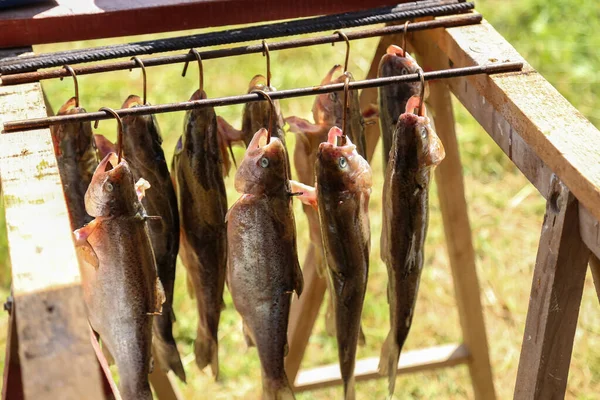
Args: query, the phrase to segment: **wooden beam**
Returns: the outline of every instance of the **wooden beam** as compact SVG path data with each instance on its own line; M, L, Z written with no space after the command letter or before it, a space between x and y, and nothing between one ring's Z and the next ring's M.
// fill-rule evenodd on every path
M398 364L398 374L405 374L445 367L449 367L468 362L470 354L465 345L451 344L422 349L402 352ZM296 380L295 387L295 392L323 388L343 384L338 363L300 371ZM356 381L361 381L385 377L378 372L379 359L376 357L356 361L355 372L355 377Z
M288 336L289 352L285 359L285 367L287 376L290 383L292 385L300 368L301 362L321 306L323 300L327 285L325 277L319 276L318 272L316 247L311 243L308 248L303 265L304 289L300 298L294 296L294 300L291 305L290 316L288 327Z
M542 229L534 273L514 396L515 399L553 399L564 398L567 383L568 373L589 255L589 251L579 236L577 201L566 186L557 178L553 178Z
M403 3L410 0L370 0L366 2L362 0L347 0L343 2L331 0L304 0L300 2L289 2L273 0L194 0L106 1L80 0L76 2L65 0L57 0L49 4L33 5L0 11L0 47L7 47L124 36L257 22L355 11L367 8Z
M165 373L155 362L153 370L149 376L150 383L158 400L183 400L184 398L177 386L176 379L177 379L172 371ZM153 347L152 351L154 359L156 360L156 355L154 347Z
M24 400L22 377L18 351L18 338L16 332L16 320L14 310L9 312L9 317L4 366L4 371L2 393L2 400Z
M466 77L445 80L452 92L526 177L538 190L544 197L548 198L548 185L553 172L533 149L523 138L521 132L506 119L502 107L488 100L489 90ZM456 62L436 44L450 33L436 32L415 32L409 36L411 44L413 44L419 54L445 54L445 57L428 58L423 66L426 69L444 69L456 66ZM580 231L581 237L593 253L600 257L600 225L597 218L580 203L579 205ZM498 38L494 36L495 41L490 43L498 43Z
M495 399L495 393L482 308L479 285L467 205L465 197L461 162L455 128L455 123L449 89L443 81L436 81L429 84L430 93L429 104L434 116L433 121L436 131L445 148L446 156L442 163L435 169L435 175L446 240L456 299L464 342L471 354L469 369L476 399ZM425 62L432 58L439 57L439 53L419 53Z
M25 397L29 399L90 399L99 400L103 398L100 376L88 335L88 325L80 282L79 269L72 238L65 201L49 129L0 136L0 173L6 217L9 251L12 269L12 280L17 333L19 340L19 353ZM5 120L42 117L46 115L40 85L36 83L11 87L0 87L0 132Z
M570 189L575 197L598 219L600 214L600 132L551 85L525 61L507 41L485 20L481 24L456 28L430 30L414 33L414 46L424 41L430 41L436 44L449 60L451 66L459 67L488 64L494 61L521 61L525 63L524 71L489 76L483 75L473 76L466 79L481 96L480 104L484 101L496 111L523 140L549 169L557 174ZM510 131L505 131L508 153L511 159L515 144L514 137L510 140ZM458 96L462 89L451 83L453 92ZM470 111L474 107L464 104Z

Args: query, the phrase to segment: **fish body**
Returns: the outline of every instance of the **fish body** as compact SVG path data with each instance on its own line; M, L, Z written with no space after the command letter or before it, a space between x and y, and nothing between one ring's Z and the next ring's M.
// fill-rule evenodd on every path
M293 393L284 370L284 358L287 352L287 329L292 292L301 295L303 283L302 273L298 262L295 225L291 202L287 155L281 141L274 137L266 144L267 131L263 128L258 131L248 146L245 156L236 173L235 188L243 195L230 209L227 216L228 256L228 283L235 307L242 317L247 341L256 345L262 368L263 399L294 399Z
M142 399L151 400L152 396L148 381L150 369L152 334L152 315L159 312L164 297L157 277L155 261L145 219L146 213L136 194L132 172L124 159L118 164L116 154L110 153L100 164L85 195L85 206L88 213L96 219L75 232L78 254L82 255L82 283L90 323L114 358L119 371L120 381L119 389L123 399Z
M157 353L158 363L164 371L173 370L180 379L185 382L185 374L172 332L172 324L176 320L172 308L177 256L179 245L180 230L179 215L177 208L177 200L170 175L161 145L162 140L157 122L154 115L141 115L122 117L123 129L123 153L128 162L136 180L142 177L148 181L153 189L142 201L148 215L161 217L160 220L148 222L159 277L164 287L166 296L163 313L154 320L155 345ZM131 95L125 102L121 108L128 108L142 105L141 98Z
M220 315L223 304L223 294L227 264L227 232L225 220L227 209L227 200L224 181L222 175L223 163L217 129L216 115L213 108L208 107L187 111L185 118L185 132L178 143L173 160L172 174L178 196L181 227L180 255L188 273L189 289L196 299L199 318L198 323L197 335L194 346L196 363L201 370L209 364L214 376L218 377L218 338L217 334ZM191 100L206 98L204 91L198 91L193 95Z
M355 399L354 373L356 349L361 332L361 316L368 278L370 243L370 230L368 212L368 206L372 183L371 167L348 138L345 145L337 146L336 139L343 134L339 128L333 127L330 131L328 140L319 146L318 159L316 165L317 195L320 221L333 301L340 367L346 399Z
M94 172L99 163L90 122L82 122L57 125L51 127L51 131L59 170L69 213L72 230L78 229L91 221L92 217L85 212L84 195L91 181ZM76 99L71 97L60 109L57 115L70 115L87 112L84 108L75 107Z
M415 95L407 103L406 112L399 116L386 171L383 192L383 224L381 238L381 257L387 266L388 276L388 299L390 310L390 331L382 349L379 368L381 373L388 374L390 396L394 391L397 366L401 350L408 335L411 326L423 264L423 255L428 223L428 199L431 170L441 162L445 155L442 144L430 125L428 117L421 117L410 112L417 106L419 98Z
M383 143L384 161L384 169L387 165L390 151L392 146L393 136L399 116L405 111L407 102L412 95L419 95L421 88L420 82L403 82L390 85L386 85L379 88L379 109L381 134ZM378 72L378 77L387 77L417 73L419 67L416 61L406 52L396 45L390 45L380 62Z

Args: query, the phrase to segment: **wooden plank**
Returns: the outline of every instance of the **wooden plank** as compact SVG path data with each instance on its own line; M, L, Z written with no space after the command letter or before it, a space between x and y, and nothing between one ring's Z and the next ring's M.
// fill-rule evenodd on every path
M429 84L430 93L429 104L434 116L433 121L436 131L445 148L446 156L442 163L435 169L435 175L451 269L457 304L464 342L471 354L469 369L476 399L495 399L495 394L480 294L472 237L465 196L461 162L455 128L455 123L449 89L443 81L436 81ZM422 53L423 60L439 57L439 54Z
M551 184L551 194L547 204L539 245L533 279L514 396L515 399L547 399L564 398L567 383L568 373L589 255L589 251L579 236L577 201L567 187L555 177Z
M470 354L465 345L451 344L427 348L402 352L398 364L398 374L405 374L423 371L427 371L438 368L454 366L460 364L468 362ZM296 380L295 387L295 392L323 388L342 384L341 373L340 375L339 364L333 364L300 371ZM378 372L379 359L376 357L356 361L355 372L355 377L356 381L361 381L385 377Z
M592 275L595 288L598 299L600 300L600 260L593 254L592 254L589 261L589 265Z
M456 67L484 65L494 61L524 61L525 66L522 72L510 73L489 76L481 75L466 78L485 101L491 105L498 115L502 116L512 128L550 170L555 172L570 189L578 200L598 219L600 215L600 132L587 120L554 88L524 60L508 42L484 20L481 24L457 28L439 29L415 33L415 45L424 40L434 42L451 61L451 65Z
M18 134L0 135L0 173L6 217L9 250L12 269L12 280L17 332L19 339L19 356L22 370L24 394L27 399L102 399L102 388L98 369L88 336L86 315L80 282L79 269L73 244L64 196L49 130L45 129ZM0 131L4 120L43 117L46 113L39 84L28 84L10 88L0 87Z
M160 400L183 400L184 398L177 386L176 377L172 370L167 373L165 373L155 362L153 370L149 376L150 383L154 391L156 398ZM152 350L154 359L156 360L154 346Z
M526 177L538 190L544 197L548 198L548 185L553 172L525 141L518 130L508 122L498 106L486 99L487 91L474 83L472 79L464 77L445 80L452 92ZM597 218L592 215L580 202L579 206L580 230L581 237L594 254L600 257L600 225ZM444 54L443 50L435 44L439 34L433 35L426 32L415 32L408 36L419 54ZM425 69L440 69L451 68L456 63L446 56L444 57L429 57L425 60L423 65Z
M370 0L366 2L362 0L347 0L343 2L328 0L306 0L299 2L285 2L274 0L181 0L176 2L168 0L138 0L132 1L100 0L57 0L50 4L35 5L0 11L0 47L7 47L134 35L265 21L355 11L367 8L402 3L410 0Z
M22 377L18 351L18 337L16 333L16 322L15 313L10 310L9 315L8 331L7 336L6 354L4 362L4 372L2 392L2 400L24 400Z
M294 300L291 305L288 327L288 336L289 352L285 359L285 367L287 376L291 385L294 382L301 365L302 359L320 309L323 300L327 285L325 278L318 275L316 260L317 254L314 246L310 243L303 265L304 289L300 298L294 296Z

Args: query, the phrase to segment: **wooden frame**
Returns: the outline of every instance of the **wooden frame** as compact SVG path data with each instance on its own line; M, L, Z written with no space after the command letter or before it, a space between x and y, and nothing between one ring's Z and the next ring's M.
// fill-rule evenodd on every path
M596 282L600 271L597 259L600 255L600 169L599 165L600 133L527 63L522 72L490 76L470 76L432 83L431 107L435 112L434 124L447 149L447 158L436 174L464 343L404 353L399 364L400 373L468 363L477 399L491 399L495 397L482 312L450 97L451 91L547 200L547 205L534 276L515 393L515 399L559 398L564 396L580 299L589 255ZM103 398L102 380L88 336L76 258L73 247L64 198L48 128L30 132L0 136L0 166L13 274L14 307L11 314L10 339L3 397L18 393L19 385L25 398ZM480 25L410 33L408 40L426 69L473 66L498 61L524 61L520 55L485 21ZM132 6L110 13L68 18L59 12L55 17L40 18L39 24L0 14L0 26L31 26L31 36L23 37L26 43L40 43L40 36L55 41L146 32L138 25L109 33L89 22L109 19L114 22L135 12L145 24L153 13L177 15L177 7L209 7L209 1L187 1L163 9L164 2L157 0L141 9ZM297 389L315 388L339 383L339 374L334 366L298 372L299 367L324 287L314 271L307 275L305 293L314 293L306 304L295 302L290 322L290 354L285 366ZM45 112L39 83L0 88L0 131L3 121L44 116ZM226 19L221 8L206 16L215 24L237 23L355 9L360 2L352 0L341 10L336 2L308 2L300 9L278 4L267 17L254 8L238 20ZM357 380L375 377L376 358L357 362ZM163 373L152 382L166 389L165 399L179 396ZM72 21L68 28L48 36L48 31L60 18ZM148 28L153 32L174 28L168 21ZM7 34L0 45L26 44ZM398 39L383 38L374 62L373 72L386 41ZM373 100L373 91L362 92L363 105ZM299 318L305 306L312 310L309 319ZM383 5L387 2L370 2L369 6ZM207 26L202 18L195 26ZM178 21L180 28L192 28ZM51 233L39 227L52 227ZM236 0L224 3L235 6Z

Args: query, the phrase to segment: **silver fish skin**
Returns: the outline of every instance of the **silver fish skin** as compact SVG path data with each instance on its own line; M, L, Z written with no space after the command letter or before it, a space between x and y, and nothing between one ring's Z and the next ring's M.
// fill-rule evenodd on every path
M173 159L172 175L178 199L181 225L180 257L187 271L188 292L196 299L197 309L199 318L196 339L194 343L195 360L198 367L203 370L209 364L214 377L218 379L219 368L218 355L218 328L221 311L223 307L223 294L226 274L227 244L225 216L227 211L227 198L222 172L224 163L217 128L216 115L213 108L208 107L185 112L185 131L178 143ZM204 91L198 91L192 96L191 101L206 98Z
M230 208L227 216L228 256L228 284L236 309L242 317L247 343L256 345L261 364L262 378L262 400L295 399L284 369L284 358L287 353L287 329L292 292L301 295L303 284L302 274L298 261L295 225L291 202L287 155L281 141L274 137L266 144L267 132L264 128L259 130L249 144L244 158L236 174L235 187L243 196Z
M388 375L388 388L390 396L394 393L398 362L402 348L409 333L414 313L423 263L424 245L427 233L428 219L430 175L433 168L443 160L445 153L441 142L431 127L427 117L415 115L409 112L417 106L419 99L416 95L407 101L406 112L400 115L397 125L386 171L383 192L383 224L381 238L381 258L387 266L388 278L388 295L390 322L390 330L382 349L379 367L380 373Z
M333 301L340 368L344 387L345 400L355 399L354 376L356 350L361 332L361 317L368 279L370 244L370 229L368 211L372 182L372 173L369 164L357 151L356 147L348 137L344 145L338 146L336 142L338 137L342 136L342 131L334 126L329 133L327 142L321 143L316 164L317 194L320 221Z

